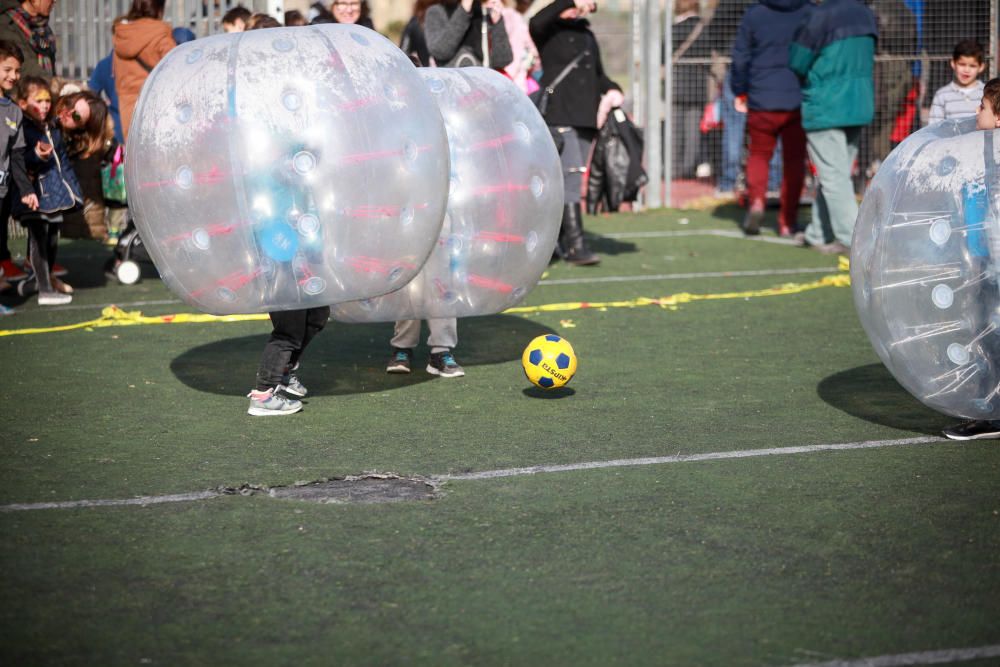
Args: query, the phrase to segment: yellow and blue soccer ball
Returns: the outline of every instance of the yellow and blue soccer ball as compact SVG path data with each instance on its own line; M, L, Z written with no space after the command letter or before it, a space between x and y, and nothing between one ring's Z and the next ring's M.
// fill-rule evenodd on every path
M535 385L543 389L552 389L564 386L571 380L577 369L577 357L570 343L556 334L547 334L533 339L525 349L522 356L522 364L526 377Z

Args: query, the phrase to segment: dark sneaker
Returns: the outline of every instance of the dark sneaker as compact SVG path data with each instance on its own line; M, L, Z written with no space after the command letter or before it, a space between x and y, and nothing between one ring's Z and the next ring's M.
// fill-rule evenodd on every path
M1000 426L999 422L980 420L970 420L945 429L942 432L947 438L955 440L998 439L1000 439Z
M465 376L464 369L459 365L450 351L438 353L432 353L425 371L431 374L447 378Z
M301 410L303 404L299 401L282 395L283 386L279 386L266 391L252 390L248 395L250 402L248 414L254 416L275 416L293 414Z
M764 216L764 209L750 209L745 216L742 227L745 235L750 236L755 236L760 234L760 226Z
M411 372L411 365L413 352L409 349L393 348L393 354L388 363L386 369L386 373L403 374L407 374Z

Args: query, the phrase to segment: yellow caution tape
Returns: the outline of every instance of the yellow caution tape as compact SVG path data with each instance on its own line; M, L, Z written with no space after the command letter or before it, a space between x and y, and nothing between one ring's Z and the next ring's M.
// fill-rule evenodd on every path
M664 309L675 310L684 304L700 301L755 298L796 294L812 290L830 287L846 287L850 285L850 277L846 274L828 275L810 283L789 283L765 289L715 294L701 294L681 293L655 298L644 297L628 300L600 302L569 302L517 307L506 310L504 314L514 314L569 311L589 309L632 308L647 306L659 306ZM125 311L112 304L102 309L101 316L95 319L72 324L48 327L0 330L0 337L6 336L51 333L83 329L141 325L227 322L261 321L268 320L268 315L262 313L218 316L198 313L183 313L144 317L140 311Z

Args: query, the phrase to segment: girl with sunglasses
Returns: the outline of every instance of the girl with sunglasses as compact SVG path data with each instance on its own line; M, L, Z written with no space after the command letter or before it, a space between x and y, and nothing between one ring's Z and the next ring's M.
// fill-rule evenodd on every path
M13 215L29 232L29 262L34 274L18 284L18 293L24 297L38 291L38 305L59 305L71 302L73 289L51 273L54 267L59 234L64 212L79 206L83 201L78 180L71 166L58 124L53 122L51 95L48 82L40 77L26 76L19 81L17 102L25 116L24 133L24 156L27 169L39 206L34 210L22 203L21 197L32 193L18 193L14 199Z

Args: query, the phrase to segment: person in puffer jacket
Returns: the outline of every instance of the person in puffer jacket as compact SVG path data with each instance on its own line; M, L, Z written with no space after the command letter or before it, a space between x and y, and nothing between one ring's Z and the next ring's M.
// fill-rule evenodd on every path
M18 293L23 297L37 291L40 305L59 305L71 302L72 287L50 274L55 261L60 226L64 212L82 204L83 200L79 183L72 167L58 124L50 121L52 102L48 82L42 78L29 76L21 79L18 88L18 103L24 114L25 164L38 200L37 209L32 209L22 201L22 196L30 193L15 192L12 215L27 229L29 236L29 259L33 275L18 284Z
M812 12L813 5L806 0L761 0L748 8L742 18L732 50L731 87L736 99L736 110L747 113L746 131L749 141L749 154L746 170L748 193L748 209L743 225L744 232L749 235L757 235L764 216L769 164L780 136L782 144L782 167L781 204L778 222L779 235L791 238L797 230L798 207L805 174L806 139L801 122L801 90L799 80L788 66L789 48L794 32Z
M176 44L170 25L162 20L166 0L133 0L130 10L124 17L116 19L113 29L113 58L112 65L116 91L118 96L121 125L125 141L127 142L132 115L143 85L151 71Z
M849 249L858 208L851 172L857 153L862 128L873 120L874 112L873 67L878 30L875 14L858 0L826 0L815 8L796 32L789 50L789 65L802 81L802 123L806 133L808 154L817 172L818 186L812 209L812 219L804 234L795 236L800 245L810 245L827 254L846 253Z

